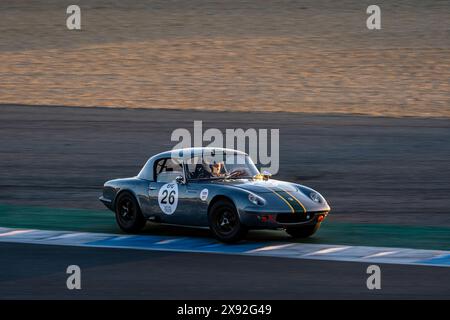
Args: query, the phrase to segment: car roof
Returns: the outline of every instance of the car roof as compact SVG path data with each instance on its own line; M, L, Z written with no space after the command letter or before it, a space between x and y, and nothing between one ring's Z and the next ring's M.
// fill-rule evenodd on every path
M247 153L237 150L225 148L203 147L196 147L190 148L175 149L159 153L153 156L148 160L139 173L137 177L142 179L153 180L154 171L153 171L154 163L159 160L164 158L183 159L189 159L193 157L197 157L206 154L212 155L217 154L232 154L247 155Z

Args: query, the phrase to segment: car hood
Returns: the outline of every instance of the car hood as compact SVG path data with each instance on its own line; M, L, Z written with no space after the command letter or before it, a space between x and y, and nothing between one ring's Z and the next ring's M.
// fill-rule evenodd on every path
M289 192L295 192L298 190L291 183L272 179L266 180L241 179L232 179L228 180L215 181L215 183L224 185L233 186L248 191L259 194L264 193L272 193L272 192L280 189Z
M307 194L309 192L314 190L304 186L278 180L271 179L267 180L251 179L231 179L229 180L223 180L213 181L212 183L217 184L221 186L239 189L258 194L267 200L270 199L268 203L279 203L286 207L286 201L292 209L306 211L329 211L330 209L325 199L319 203L313 201Z

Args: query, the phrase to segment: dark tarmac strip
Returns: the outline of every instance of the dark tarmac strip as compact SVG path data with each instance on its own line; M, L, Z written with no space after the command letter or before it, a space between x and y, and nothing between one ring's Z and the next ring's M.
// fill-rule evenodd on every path
M93 108L39 107L0 105L0 204L29 205L63 208L105 209L98 199L104 182L111 179L136 175L148 158L155 153L171 149L177 143L170 141L172 131L181 127L192 131L194 120L203 120L203 130L217 128L224 132L228 128L280 129L280 170L276 178L305 184L318 190L327 198L333 209L329 219L348 222L443 226L450 226L449 202L450 184L450 167L447 162L450 157L450 123L448 119L388 118L353 116L293 114L287 113L180 111L174 110L144 110Z
M395 265L381 265L381 290L368 290L366 286L368 264L325 261L315 261L288 259L204 254L89 248L0 243L0 264L2 268L0 275L0 299L52 299L56 298L69 299L243 299L393 299L401 298L406 299L448 299L450 295L448 280L450 276L450 268ZM81 266L81 290L67 290L66 285L67 276L66 268L73 264Z

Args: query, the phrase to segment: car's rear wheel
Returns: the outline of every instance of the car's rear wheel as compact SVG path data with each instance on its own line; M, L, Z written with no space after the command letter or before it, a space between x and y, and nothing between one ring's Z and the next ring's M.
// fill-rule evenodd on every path
M247 228L241 224L238 213L234 205L230 201L222 200L218 200L211 208L209 214L209 220L210 228L216 238L221 241L227 243L232 243L237 242L243 239L247 232Z
M119 196L116 202L115 214L117 223L122 230L128 233L138 232L138 231L142 230L145 225L146 221L143 216L140 209L138 202L132 194L128 192L122 192Z
M285 231L290 235L295 238L306 238L311 236L316 232L319 230L321 223L315 223L317 224L304 226L288 227Z

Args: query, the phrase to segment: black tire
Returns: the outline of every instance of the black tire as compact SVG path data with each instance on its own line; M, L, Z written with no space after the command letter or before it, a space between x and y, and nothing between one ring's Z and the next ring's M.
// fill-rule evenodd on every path
M140 209L138 202L132 194L128 192L121 193L116 201L115 212L116 219L117 223L122 230L128 233L132 233L141 231L145 225L146 221L143 216Z
M237 211L234 205L229 201L223 200L219 200L211 207L208 218L209 218L209 222L210 228L215 237L219 240L226 243L234 243L239 241L243 239L247 233L247 228L241 224Z
M316 232L319 230L321 223L317 223L313 225L302 226L292 227L287 227L286 232L290 235L295 238L306 238L311 236Z

